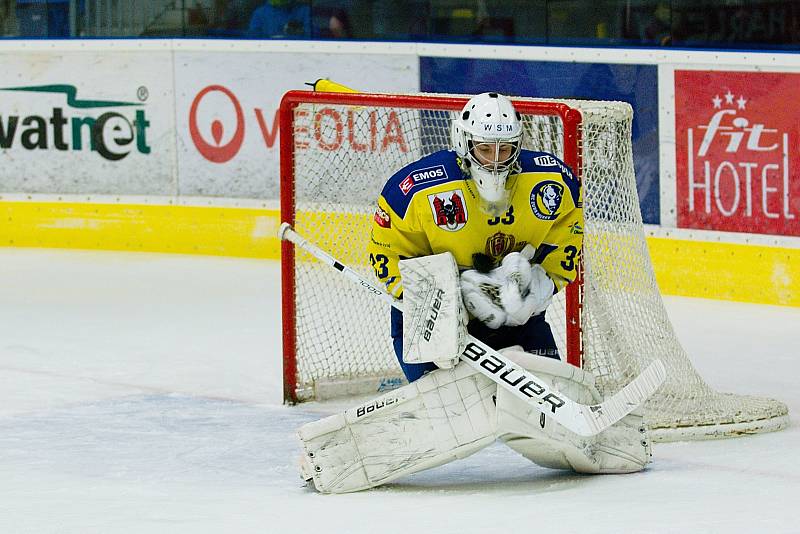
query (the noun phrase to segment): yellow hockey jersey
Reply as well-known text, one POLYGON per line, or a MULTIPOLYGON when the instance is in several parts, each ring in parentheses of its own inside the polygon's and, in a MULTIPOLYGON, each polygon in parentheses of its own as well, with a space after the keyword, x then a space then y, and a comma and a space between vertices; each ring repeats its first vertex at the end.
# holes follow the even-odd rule
POLYGON ((521 250, 528 243, 536 248, 534 262, 541 264, 559 290, 575 278, 581 251, 583 232, 582 196, 580 184, 570 168, 552 154, 522 150, 516 171, 509 176, 509 185, 513 190, 508 211, 500 217, 491 217, 480 209, 476 186, 462 169, 460 158, 452 151, 439 151, 410 164, 393 175, 386 183, 379 198, 372 225, 368 249, 370 262, 378 278, 394 296, 399 297, 403 291, 397 262, 401 259, 451 251, 461 271, 473 267, 473 254, 480 253, 489 257, 495 265, 508 253, 521 250))

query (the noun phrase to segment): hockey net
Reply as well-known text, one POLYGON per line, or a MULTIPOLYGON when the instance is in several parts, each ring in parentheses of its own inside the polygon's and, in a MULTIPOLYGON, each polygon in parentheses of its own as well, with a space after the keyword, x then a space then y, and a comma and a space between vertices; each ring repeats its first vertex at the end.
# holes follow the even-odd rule
MULTIPOLYGON (((781 429, 789 422, 786 405, 772 399, 715 392, 695 370, 673 331, 657 286, 645 238, 634 174, 631 138, 632 108, 625 102, 517 99, 514 103, 523 116, 525 148, 556 153, 580 175, 584 192, 583 278, 557 295, 547 314, 561 352, 571 364, 581 365, 596 375, 598 388, 605 395, 617 392, 657 357, 667 366, 668 378, 660 390, 647 402, 645 419, 656 440, 702 439, 781 429)), ((450 125, 453 114, 462 108, 468 97, 433 95, 374 95, 291 91, 281 104, 281 217, 299 232, 366 277, 373 277, 366 250, 378 196, 387 178, 400 168, 433 151, 450 148, 450 125)), ((284 395, 287 402, 382 392, 403 383, 389 335, 389 311, 386 304, 285 241, 282 245, 284 395)))

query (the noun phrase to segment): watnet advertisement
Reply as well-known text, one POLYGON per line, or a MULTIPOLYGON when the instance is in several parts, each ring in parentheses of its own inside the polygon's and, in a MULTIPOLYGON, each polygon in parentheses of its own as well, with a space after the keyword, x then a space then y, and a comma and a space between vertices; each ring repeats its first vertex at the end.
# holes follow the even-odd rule
POLYGON ((800 73, 700 71, 677 70, 675 74, 675 87, 678 227, 791 236, 800 236, 800 105, 800 73))
POLYGON ((0 190, 7 192, 74 194, 174 194, 176 190, 174 167, 174 117, 170 53, 152 52, 146 55, 115 52, 47 54, 36 51, 4 55, 0 87, 0 190))

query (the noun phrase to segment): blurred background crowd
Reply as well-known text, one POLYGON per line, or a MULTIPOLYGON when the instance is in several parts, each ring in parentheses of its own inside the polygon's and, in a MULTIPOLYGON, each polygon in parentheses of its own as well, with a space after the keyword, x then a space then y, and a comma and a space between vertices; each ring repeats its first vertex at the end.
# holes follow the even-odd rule
POLYGON ((571 0, 88 0, 0 0, 0 36, 7 38, 93 38, 114 37, 287 39, 340 39, 439 42, 480 42, 590 46, 622 45, 705 48, 800 49, 800 0, 571 0))

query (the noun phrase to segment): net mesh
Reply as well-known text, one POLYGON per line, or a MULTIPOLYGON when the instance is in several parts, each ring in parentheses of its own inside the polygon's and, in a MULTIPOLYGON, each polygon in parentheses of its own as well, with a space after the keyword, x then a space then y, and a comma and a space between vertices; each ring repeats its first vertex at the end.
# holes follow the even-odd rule
MULTIPOLYGON (((583 252, 584 276, 581 322, 584 367, 595 374, 601 394, 613 394, 643 370, 650 361, 659 357, 669 371, 666 383, 647 403, 645 420, 658 440, 706 438, 777 429, 787 425, 787 407, 776 400, 714 392, 698 375, 672 329, 657 286, 646 243, 635 182, 631 138, 632 109, 624 102, 561 101, 582 112, 581 177, 584 189, 585 235, 583 252)), ((413 109, 376 105, 301 104, 294 109, 293 140, 294 145, 295 227, 298 232, 329 251, 335 257, 372 280, 366 249, 375 203, 385 180, 397 169, 433 151, 450 148, 451 112, 437 109, 437 98, 431 95, 429 106, 413 109)), ((388 306, 298 249, 295 264, 295 296, 297 384, 299 400, 323 396, 327 384, 338 385, 337 393, 354 394, 362 383, 368 392, 398 384, 401 374, 390 343, 388 306)), ((546 151, 564 157, 563 125, 557 116, 523 114, 524 148, 546 151)), ((565 351, 566 335, 563 290, 546 313, 562 355, 565 351)))

